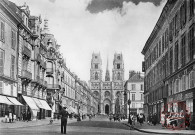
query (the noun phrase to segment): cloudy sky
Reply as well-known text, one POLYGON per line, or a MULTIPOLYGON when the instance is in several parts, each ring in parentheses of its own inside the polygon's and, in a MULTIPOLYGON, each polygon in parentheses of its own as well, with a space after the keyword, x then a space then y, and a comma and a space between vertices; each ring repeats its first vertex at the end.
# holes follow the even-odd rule
POLYGON ((142 62, 144 57, 141 53, 142 50, 159 17, 166 0, 9 0, 21 6, 25 1, 30 9, 32 15, 41 15, 44 20, 46 15, 49 20, 50 33, 53 33, 57 41, 61 46, 61 52, 66 60, 67 67, 79 77, 83 80, 88 81, 90 78, 90 63, 93 52, 100 52, 102 59, 103 78, 104 80, 107 60, 107 56, 109 61, 109 67, 110 73, 112 73, 114 52, 122 53, 124 58, 125 72, 125 79, 128 79, 128 74, 129 70, 141 71, 142 62))

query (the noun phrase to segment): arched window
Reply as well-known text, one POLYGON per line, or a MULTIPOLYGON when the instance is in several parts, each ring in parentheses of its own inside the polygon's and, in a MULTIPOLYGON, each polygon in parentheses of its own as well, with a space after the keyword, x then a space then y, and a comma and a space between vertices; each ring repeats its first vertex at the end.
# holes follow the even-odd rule
POLYGON ((105 97, 109 97, 110 96, 110 92, 108 91, 105 92, 105 97))
POLYGON ((183 92, 186 88, 186 76, 184 74, 182 77, 182 90, 183 92))
POLYGON ((98 80, 98 73, 96 71, 95 76, 95 80, 98 80))
POLYGON ((195 84, 194 86, 195 78, 195 72, 193 71, 192 71, 189 76, 189 81, 190 85, 189 83, 191 89, 192 88, 195 86, 195 84))

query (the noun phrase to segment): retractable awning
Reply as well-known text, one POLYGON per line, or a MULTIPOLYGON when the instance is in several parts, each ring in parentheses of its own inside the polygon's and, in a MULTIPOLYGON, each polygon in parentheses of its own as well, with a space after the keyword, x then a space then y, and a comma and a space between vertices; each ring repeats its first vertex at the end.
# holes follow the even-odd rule
POLYGON ((11 97, 7 97, 7 99, 13 103, 15 104, 13 105, 19 105, 23 106, 23 104, 22 104, 15 98, 11 97))
POLYGON ((44 107, 41 103, 39 99, 35 98, 32 98, 35 102, 38 107, 44 109, 44 107))
POLYGON ((39 109, 34 101, 31 97, 23 96, 23 97, 25 101, 29 106, 32 110, 39 110, 39 109))
POLYGON ((45 110, 52 110, 48 104, 45 100, 40 100, 39 98, 39 100, 43 106, 45 110))
POLYGON ((13 103, 6 98, 6 96, 0 95, 0 103, 11 105, 15 105, 13 103))

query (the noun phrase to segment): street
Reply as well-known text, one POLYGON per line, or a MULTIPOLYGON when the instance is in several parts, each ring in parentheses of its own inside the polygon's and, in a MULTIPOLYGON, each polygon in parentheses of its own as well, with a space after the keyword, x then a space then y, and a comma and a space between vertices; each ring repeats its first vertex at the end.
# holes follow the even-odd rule
MULTIPOLYGON (((98 118, 93 118, 92 121, 88 121, 88 119, 87 119, 84 121, 79 122, 69 123, 67 127, 67 134, 74 135, 112 135, 110 134, 117 135, 141 135, 146 133, 135 131, 137 130, 130 130, 129 127, 123 124, 121 123, 123 122, 111 122, 105 117, 96 117, 98 118)), ((60 123, 59 123, 51 125, 47 124, 39 126, 24 127, 16 128, 5 129, 1 129, 0 134, 1 135, 56 135, 61 134, 60 131, 60 123)))

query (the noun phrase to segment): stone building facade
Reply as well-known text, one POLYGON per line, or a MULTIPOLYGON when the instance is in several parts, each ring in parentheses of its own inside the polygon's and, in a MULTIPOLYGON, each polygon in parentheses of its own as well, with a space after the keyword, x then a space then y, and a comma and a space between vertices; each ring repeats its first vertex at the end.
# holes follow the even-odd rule
POLYGON ((195 7, 194 0, 168 0, 162 11, 162 12, 154 28, 143 49, 142 54, 144 55, 145 65, 144 63, 145 77, 144 81, 145 85, 145 92, 144 90, 145 98, 144 107, 148 112, 146 113, 157 113, 158 117, 158 121, 160 121, 160 115, 163 111, 167 112, 171 112, 178 113, 182 111, 188 110, 189 113, 191 113, 191 118, 190 120, 192 128, 194 128, 195 120, 195 91, 194 93, 195 83, 194 78, 195 73, 194 69, 195 65, 194 60, 195 56, 194 43, 194 23, 195 17, 194 12, 195 7))
POLYGON ((90 78, 89 85, 90 83, 90 88, 94 95, 98 100, 98 113, 104 114, 117 113, 123 113, 124 111, 123 105, 124 103, 124 98, 123 93, 120 92, 124 90, 124 66, 123 55, 118 53, 115 53, 114 56, 112 74, 112 79, 111 81, 110 73, 108 69, 108 62, 107 65, 106 73, 105 77, 105 81, 103 80, 102 69, 102 60, 100 54, 101 53, 93 53, 92 56, 90 74, 90 78))

